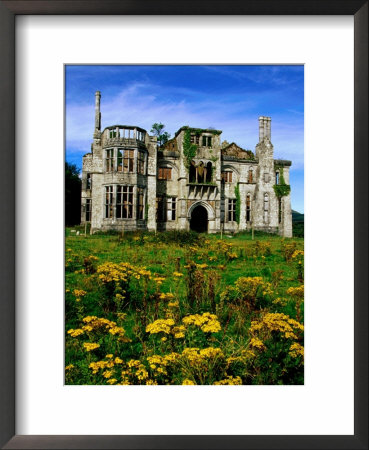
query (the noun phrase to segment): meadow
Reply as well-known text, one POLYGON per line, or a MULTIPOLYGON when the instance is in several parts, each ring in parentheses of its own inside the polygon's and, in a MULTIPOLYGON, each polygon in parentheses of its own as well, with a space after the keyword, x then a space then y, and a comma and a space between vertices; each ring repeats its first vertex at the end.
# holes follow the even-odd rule
POLYGON ((67 227, 65 258, 65 384, 111 385, 237 385, 304 384, 304 258, 302 238, 284 239, 276 236, 259 233, 242 233, 232 236, 209 235, 185 232, 106 234, 82 235, 67 227))

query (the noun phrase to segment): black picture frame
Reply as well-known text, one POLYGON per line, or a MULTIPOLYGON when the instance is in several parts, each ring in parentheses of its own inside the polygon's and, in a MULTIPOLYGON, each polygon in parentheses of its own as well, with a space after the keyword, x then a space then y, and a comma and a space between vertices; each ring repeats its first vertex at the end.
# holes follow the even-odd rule
POLYGON ((50 0, 34 1, 34 0, 0 1, 0 136, 1 140, 0 189, 1 208, 0 221, 0 293, 0 445, 7 449, 95 449, 99 448, 120 449, 316 449, 368 449, 368 0, 230 0, 226 2, 217 0, 188 0, 184 1, 160 0, 50 0), (15 368, 15 302, 16 282, 15 273, 16 229, 15 206, 16 190, 15 165, 15 16, 22 14, 128 14, 166 15, 170 14, 243 15, 354 15, 354 82, 354 113, 355 117, 354 144, 354 187, 355 191, 354 260, 355 349, 354 398, 354 435, 342 436, 303 436, 299 435, 281 436, 146 436, 19 436, 15 435, 15 368))

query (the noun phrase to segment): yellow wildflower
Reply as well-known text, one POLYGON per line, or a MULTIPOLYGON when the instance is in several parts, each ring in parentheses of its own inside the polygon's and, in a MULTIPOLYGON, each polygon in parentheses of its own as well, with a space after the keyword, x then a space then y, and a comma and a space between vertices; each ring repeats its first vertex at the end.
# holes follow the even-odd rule
POLYGON ((192 380, 188 379, 184 379, 186 380, 183 380, 182 385, 195 385, 195 384, 192 380))
POLYGON ((302 298, 304 297, 304 285, 302 285, 298 287, 291 287, 287 290, 287 294, 288 294, 295 297, 302 298))
POLYGON ((150 333, 151 334, 157 334, 162 332, 166 334, 168 334, 171 332, 171 328, 175 323, 173 319, 169 318, 170 319, 159 319, 150 324, 146 326, 146 332, 150 333))
POLYGON ((86 291, 82 290, 75 289, 74 291, 74 295, 77 297, 82 297, 86 295, 87 293, 86 291))
POLYGON ((185 337, 185 330, 186 330, 184 326, 177 326, 172 329, 172 333, 176 339, 183 338, 185 337))
POLYGON ((260 350, 265 350, 265 348, 266 348, 264 344, 261 340, 256 338, 252 338, 250 342, 250 346, 254 348, 256 348, 260 350))
POLYGON ((295 342, 290 346, 289 355, 295 358, 298 356, 304 356, 304 347, 298 343, 295 342))
POLYGON ((208 332, 215 333, 221 330, 221 326, 216 315, 207 312, 201 315, 197 314, 188 316, 182 319, 183 325, 194 325, 199 327, 204 332, 208 332))
POLYGON ((72 337, 77 337, 83 334, 84 332, 84 330, 82 329, 69 329, 67 333, 72 337))
POLYGON ((215 385, 242 385, 242 380, 239 376, 235 377, 229 376, 227 378, 213 383, 215 385))
POLYGON ((106 370, 108 371, 104 371, 102 375, 106 378, 111 378, 111 377, 113 373, 113 371, 111 370, 106 370))
POLYGON ((84 343, 83 346, 87 352, 89 352, 96 349, 100 347, 100 344, 96 343, 84 343))

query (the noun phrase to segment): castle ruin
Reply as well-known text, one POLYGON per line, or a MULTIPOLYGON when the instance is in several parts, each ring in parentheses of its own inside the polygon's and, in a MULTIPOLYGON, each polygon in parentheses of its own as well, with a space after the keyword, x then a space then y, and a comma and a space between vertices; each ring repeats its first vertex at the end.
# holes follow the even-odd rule
POLYGON ((100 92, 95 93, 95 126, 91 151, 83 156, 82 181, 82 200, 81 223, 91 223, 91 233, 100 230, 146 230, 150 231, 179 230, 194 230, 200 232, 235 232, 253 229, 278 234, 285 237, 292 237, 292 220, 290 200, 289 171, 292 162, 275 158, 271 141, 271 117, 259 117, 259 139, 254 152, 243 149, 235 143, 221 143, 221 130, 193 128, 186 126, 181 127, 165 145, 159 147, 156 137, 150 136, 146 130, 134 125, 111 125, 101 131, 100 92))

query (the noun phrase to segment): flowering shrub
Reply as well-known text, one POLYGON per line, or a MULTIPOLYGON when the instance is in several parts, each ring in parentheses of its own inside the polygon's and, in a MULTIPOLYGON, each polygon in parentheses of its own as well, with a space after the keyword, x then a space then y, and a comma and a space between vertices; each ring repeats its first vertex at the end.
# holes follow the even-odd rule
POLYGON ((301 312, 304 295, 304 285, 302 285, 298 287, 292 287, 288 288, 286 293, 291 296, 294 300, 296 305, 296 316, 297 320, 301 320, 302 310, 301 312))
POLYGON ((251 338, 249 345, 252 350, 256 355, 253 363, 259 373, 260 384, 274 384, 279 380, 284 380, 287 373, 290 379, 292 377, 291 384, 302 384, 302 375, 299 369, 303 362, 303 356, 304 354, 302 345, 304 328, 302 324, 286 315, 281 313, 266 313, 258 320, 252 321, 249 333, 251 338))
POLYGON ((159 277, 154 277, 145 267, 141 267, 126 263, 115 263, 107 262, 98 266, 96 274, 100 283, 105 289, 105 305, 111 310, 120 309, 126 304, 130 302, 137 303, 142 303, 145 305, 149 298, 161 284, 165 278, 159 277))
POLYGON ((296 246, 297 246, 296 242, 287 242, 286 244, 285 240, 282 240, 281 243, 281 251, 286 261, 289 262, 291 261, 292 256, 296 250, 296 246))
POLYGON ((268 241, 256 241, 255 246, 255 254, 258 256, 267 256, 271 255, 271 243, 268 241))
POLYGON ((249 312, 256 309, 263 304, 262 300, 272 293, 271 284, 263 281, 262 277, 241 277, 236 281, 235 286, 230 286, 220 294, 221 302, 237 303, 244 305, 249 312))
POLYGON ((291 258, 296 264, 298 274, 297 279, 302 283, 304 279, 304 251, 300 250, 295 250, 291 258))

